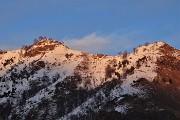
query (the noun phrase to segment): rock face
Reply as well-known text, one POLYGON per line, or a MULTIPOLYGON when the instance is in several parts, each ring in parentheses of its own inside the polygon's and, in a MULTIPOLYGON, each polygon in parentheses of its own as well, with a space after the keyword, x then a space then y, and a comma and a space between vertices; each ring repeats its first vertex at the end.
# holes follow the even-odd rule
POLYGON ((90 54, 70 49, 60 42, 48 39, 43 39, 30 46, 25 46, 19 50, 9 51, 0 53, 0 120, 41 120, 45 119, 52 120, 122 120, 180 120, 180 51, 162 42, 158 42, 137 48, 132 54, 124 54, 116 56, 110 56, 99 54, 90 54))

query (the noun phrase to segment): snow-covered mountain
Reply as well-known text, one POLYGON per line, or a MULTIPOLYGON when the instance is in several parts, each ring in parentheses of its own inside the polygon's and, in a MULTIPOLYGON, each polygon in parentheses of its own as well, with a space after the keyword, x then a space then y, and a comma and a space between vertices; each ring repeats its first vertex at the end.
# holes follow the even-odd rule
POLYGON ((162 42, 158 42, 136 48, 133 53, 129 54, 125 53, 115 56, 109 56, 101 54, 90 54, 70 49, 62 43, 49 39, 42 39, 29 46, 25 46, 19 50, 0 52, 0 120, 40 120, 44 119, 51 120, 129 120, 180 120, 180 51, 162 42))

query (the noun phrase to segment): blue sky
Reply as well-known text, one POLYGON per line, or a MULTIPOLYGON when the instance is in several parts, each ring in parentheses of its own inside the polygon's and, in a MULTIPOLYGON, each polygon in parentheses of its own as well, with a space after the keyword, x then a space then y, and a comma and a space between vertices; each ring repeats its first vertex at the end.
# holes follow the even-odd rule
POLYGON ((126 50, 131 51, 135 47, 146 42, 164 41, 173 46, 180 49, 180 0, 13 0, 9 1, 5 0, 0 0, 0 49, 15 49, 19 48, 23 45, 27 45, 32 44, 34 39, 41 35, 49 37, 59 41, 63 41, 71 48, 81 50, 92 53, 102 53, 111 55, 115 55, 120 51, 126 50))

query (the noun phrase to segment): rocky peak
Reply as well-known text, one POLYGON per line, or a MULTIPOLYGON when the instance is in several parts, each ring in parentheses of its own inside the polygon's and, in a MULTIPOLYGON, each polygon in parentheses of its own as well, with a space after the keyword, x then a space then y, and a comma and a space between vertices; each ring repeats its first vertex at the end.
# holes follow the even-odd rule
POLYGON ((35 42, 34 45, 40 46, 43 45, 61 45, 62 43, 58 41, 53 40, 49 38, 46 38, 35 42))
POLYGON ((167 43, 161 42, 156 42, 152 44, 146 43, 144 44, 146 45, 140 46, 134 51, 139 54, 143 54, 144 52, 144 54, 151 53, 158 53, 161 47, 165 45, 167 43))
POLYGON ((180 75, 179 77, 180 71, 180 50, 177 49, 165 43, 164 45, 159 48, 159 51, 162 55, 158 58, 156 63, 158 67, 157 72, 158 82, 163 85, 165 85, 170 84, 169 85, 174 87, 172 88, 179 89, 180 87, 180 75))
POLYGON ((36 41, 33 45, 27 46, 23 49, 25 50, 24 56, 27 57, 25 56, 33 57, 37 55, 38 54, 44 54, 46 52, 54 50, 57 46, 58 47, 69 48, 62 43, 58 41, 53 40, 49 38, 46 38, 41 40, 36 41))

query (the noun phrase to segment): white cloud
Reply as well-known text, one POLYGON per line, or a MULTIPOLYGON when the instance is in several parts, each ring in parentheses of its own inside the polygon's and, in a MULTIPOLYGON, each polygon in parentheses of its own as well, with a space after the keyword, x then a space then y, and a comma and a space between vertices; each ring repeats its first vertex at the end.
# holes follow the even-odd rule
POLYGON ((122 52, 126 50, 131 51, 133 50, 133 47, 137 47, 139 44, 140 43, 144 43, 141 41, 136 39, 132 39, 140 33, 137 31, 133 31, 122 35, 123 34, 119 35, 115 34, 110 34, 105 36, 101 35, 97 35, 96 33, 91 34, 79 39, 65 39, 63 40, 68 47, 72 49, 79 50, 84 52, 93 53, 99 53, 111 55, 117 55, 117 53, 121 51, 122 52))
POLYGON ((110 40, 106 37, 98 36, 94 33, 89 35, 88 35, 80 39, 75 39, 65 40, 65 42, 70 48, 83 51, 85 52, 96 53, 100 51, 106 50, 105 49, 108 45, 110 42, 110 40))

